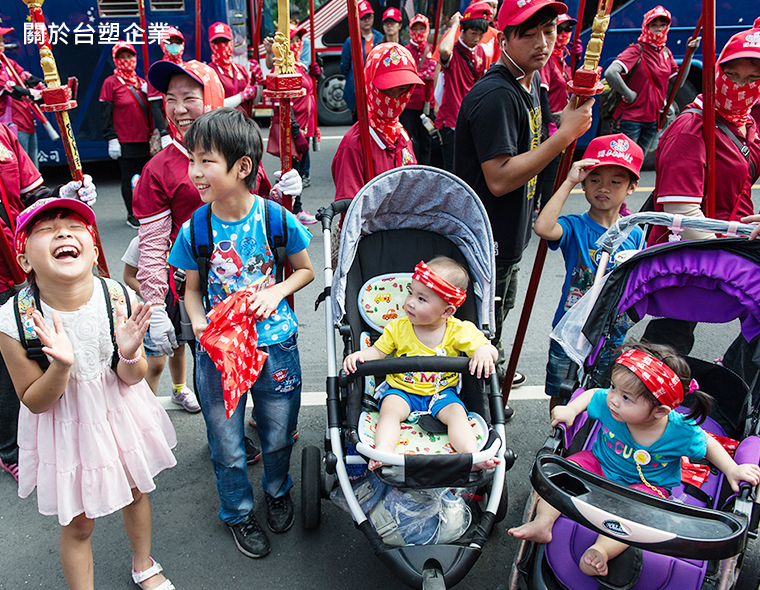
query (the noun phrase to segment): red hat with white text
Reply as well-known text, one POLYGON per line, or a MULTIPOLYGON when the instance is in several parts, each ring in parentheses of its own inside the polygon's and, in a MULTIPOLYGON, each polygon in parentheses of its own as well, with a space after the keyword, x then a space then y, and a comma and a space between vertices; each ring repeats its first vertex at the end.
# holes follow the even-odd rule
POLYGON ((599 160, 598 164, 585 168, 585 170, 589 171, 602 166, 611 165, 621 166, 634 174, 637 180, 640 178, 640 172, 644 157, 643 150, 639 145, 624 134, 619 133, 595 138, 589 144, 584 154, 583 158, 590 158, 599 160))
POLYGON ((394 7, 390 7, 383 13, 382 18, 383 23, 387 19, 393 20, 397 22, 402 22, 402 16, 400 10, 394 7))
POLYGON ((369 14, 374 14, 374 10, 371 5, 367 0, 362 0, 358 5, 358 15, 360 19, 369 14))

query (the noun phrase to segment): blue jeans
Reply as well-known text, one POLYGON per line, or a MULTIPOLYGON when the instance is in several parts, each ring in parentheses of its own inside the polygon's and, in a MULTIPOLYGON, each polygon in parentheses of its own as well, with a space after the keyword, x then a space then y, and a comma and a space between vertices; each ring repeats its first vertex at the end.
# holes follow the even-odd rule
POLYGON ((27 133, 19 131, 18 134, 18 138, 19 142, 30 158, 36 168, 39 168, 38 157, 38 141, 36 131, 32 133, 27 133))
MULTIPOLYGON (((282 497, 294 485, 288 471, 293 442, 292 431, 296 426, 300 404, 302 381, 297 339, 295 334, 280 344, 258 347, 269 355, 250 393, 255 403, 264 469, 262 488, 270 497, 282 497)), ((246 396, 241 397, 233 415, 226 419, 221 374, 199 343, 196 349, 197 380, 196 387, 207 429, 207 434, 220 502, 219 518, 227 524, 234 525, 244 520, 253 508, 253 489, 248 478, 244 438, 246 396)))
POLYGON ((657 122, 640 122, 621 119, 618 123, 618 130, 626 135, 640 146, 645 154, 648 150, 657 133, 657 122))

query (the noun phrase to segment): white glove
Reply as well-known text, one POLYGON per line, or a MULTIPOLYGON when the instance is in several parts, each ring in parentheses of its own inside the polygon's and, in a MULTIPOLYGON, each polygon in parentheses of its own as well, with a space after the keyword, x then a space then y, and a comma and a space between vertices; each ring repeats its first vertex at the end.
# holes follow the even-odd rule
POLYGON ((172 139, 171 135, 167 134, 160 137, 161 147, 162 149, 166 147, 172 143, 172 139))
POLYGON ((303 184, 300 174, 295 169, 291 169, 284 174, 279 170, 273 173, 278 182, 277 182, 274 188, 282 195, 283 194, 293 196, 299 196, 302 192, 303 184))
POLYGON ((151 339, 161 354, 171 356, 175 353, 173 349, 178 346, 175 334, 175 329, 167 313, 165 304, 152 305, 152 314, 150 318, 149 334, 151 339))
POLYGON ((59 197, 78 199, 91 207, 95 204, 97 196, 96 188, 90 175, 85 174, 83 186, 81 181, 71 181, 59 189, 59 197))
POLYGON ((234 108, 238 106, 242 103, 242 97, 240 93, 231 96, 224 99, 224 107, 234 108))
POLYGON ((115 160, 122 156, 120 143, 118 139, 112 139, 108 141, 108 154, 110 158, 115 160))
POLYGON ((148 87, 147 82, 143 82, 140 87, 140 89, 142 93, 147 94, 148 92, 148 87))

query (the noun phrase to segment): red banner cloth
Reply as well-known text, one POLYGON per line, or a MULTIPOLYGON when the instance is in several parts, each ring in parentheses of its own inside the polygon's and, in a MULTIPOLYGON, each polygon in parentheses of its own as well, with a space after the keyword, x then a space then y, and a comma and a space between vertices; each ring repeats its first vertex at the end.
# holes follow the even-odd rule
POLYGON ((245 290, 240 290, 229 296, 208 313, 210 323, 199 341, 222 374, 222 383, 226 415, 228 420, 235 411, 239 401, 254 384, 269 354, 257 349, 257 333, 255 316, 247 314, 248 305, 255 294, 245 290))
MULTIPOLYGON (((699 489, 708 480, 710 469, 707 465, 692 463, 687 457, 681 457, 681 479, 682 483, 690 483, 699 489)), ((705 433, 719 442, 729 454, 732 458, 739 444, 739 441, 726 437, 718 436, 710 432, 705 433)))

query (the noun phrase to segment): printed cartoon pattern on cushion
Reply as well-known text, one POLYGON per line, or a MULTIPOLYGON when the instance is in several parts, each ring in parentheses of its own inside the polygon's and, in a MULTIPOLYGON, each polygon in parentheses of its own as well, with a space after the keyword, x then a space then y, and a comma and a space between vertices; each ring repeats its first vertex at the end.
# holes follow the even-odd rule
POLYGON ((392 320, 405 315, 402 308, 407 295, 407 290, 411 282, 412 273, 397 273, 377 276, 367 281, 361 288, 358 299, 358 307, 362 317, 370 327, 379 332, 392 320))
MULTIPOLYGON (((406 421, 401 423, 401 429, 399 442, 394 451, 399 454, 450 454, 455 452, 449 441, 448 434, 435 434, 427 432, 416 423, 406 421)), ((374 447, 374 439, 379 412, 362 412, 359 422, 359 438, 364 443, 374 447)), ((468 413, 468 420, 475 433, 478 450, 482 450, 487 440, 488 428, 484 420, 480 415, 473 413, 468 413)))

